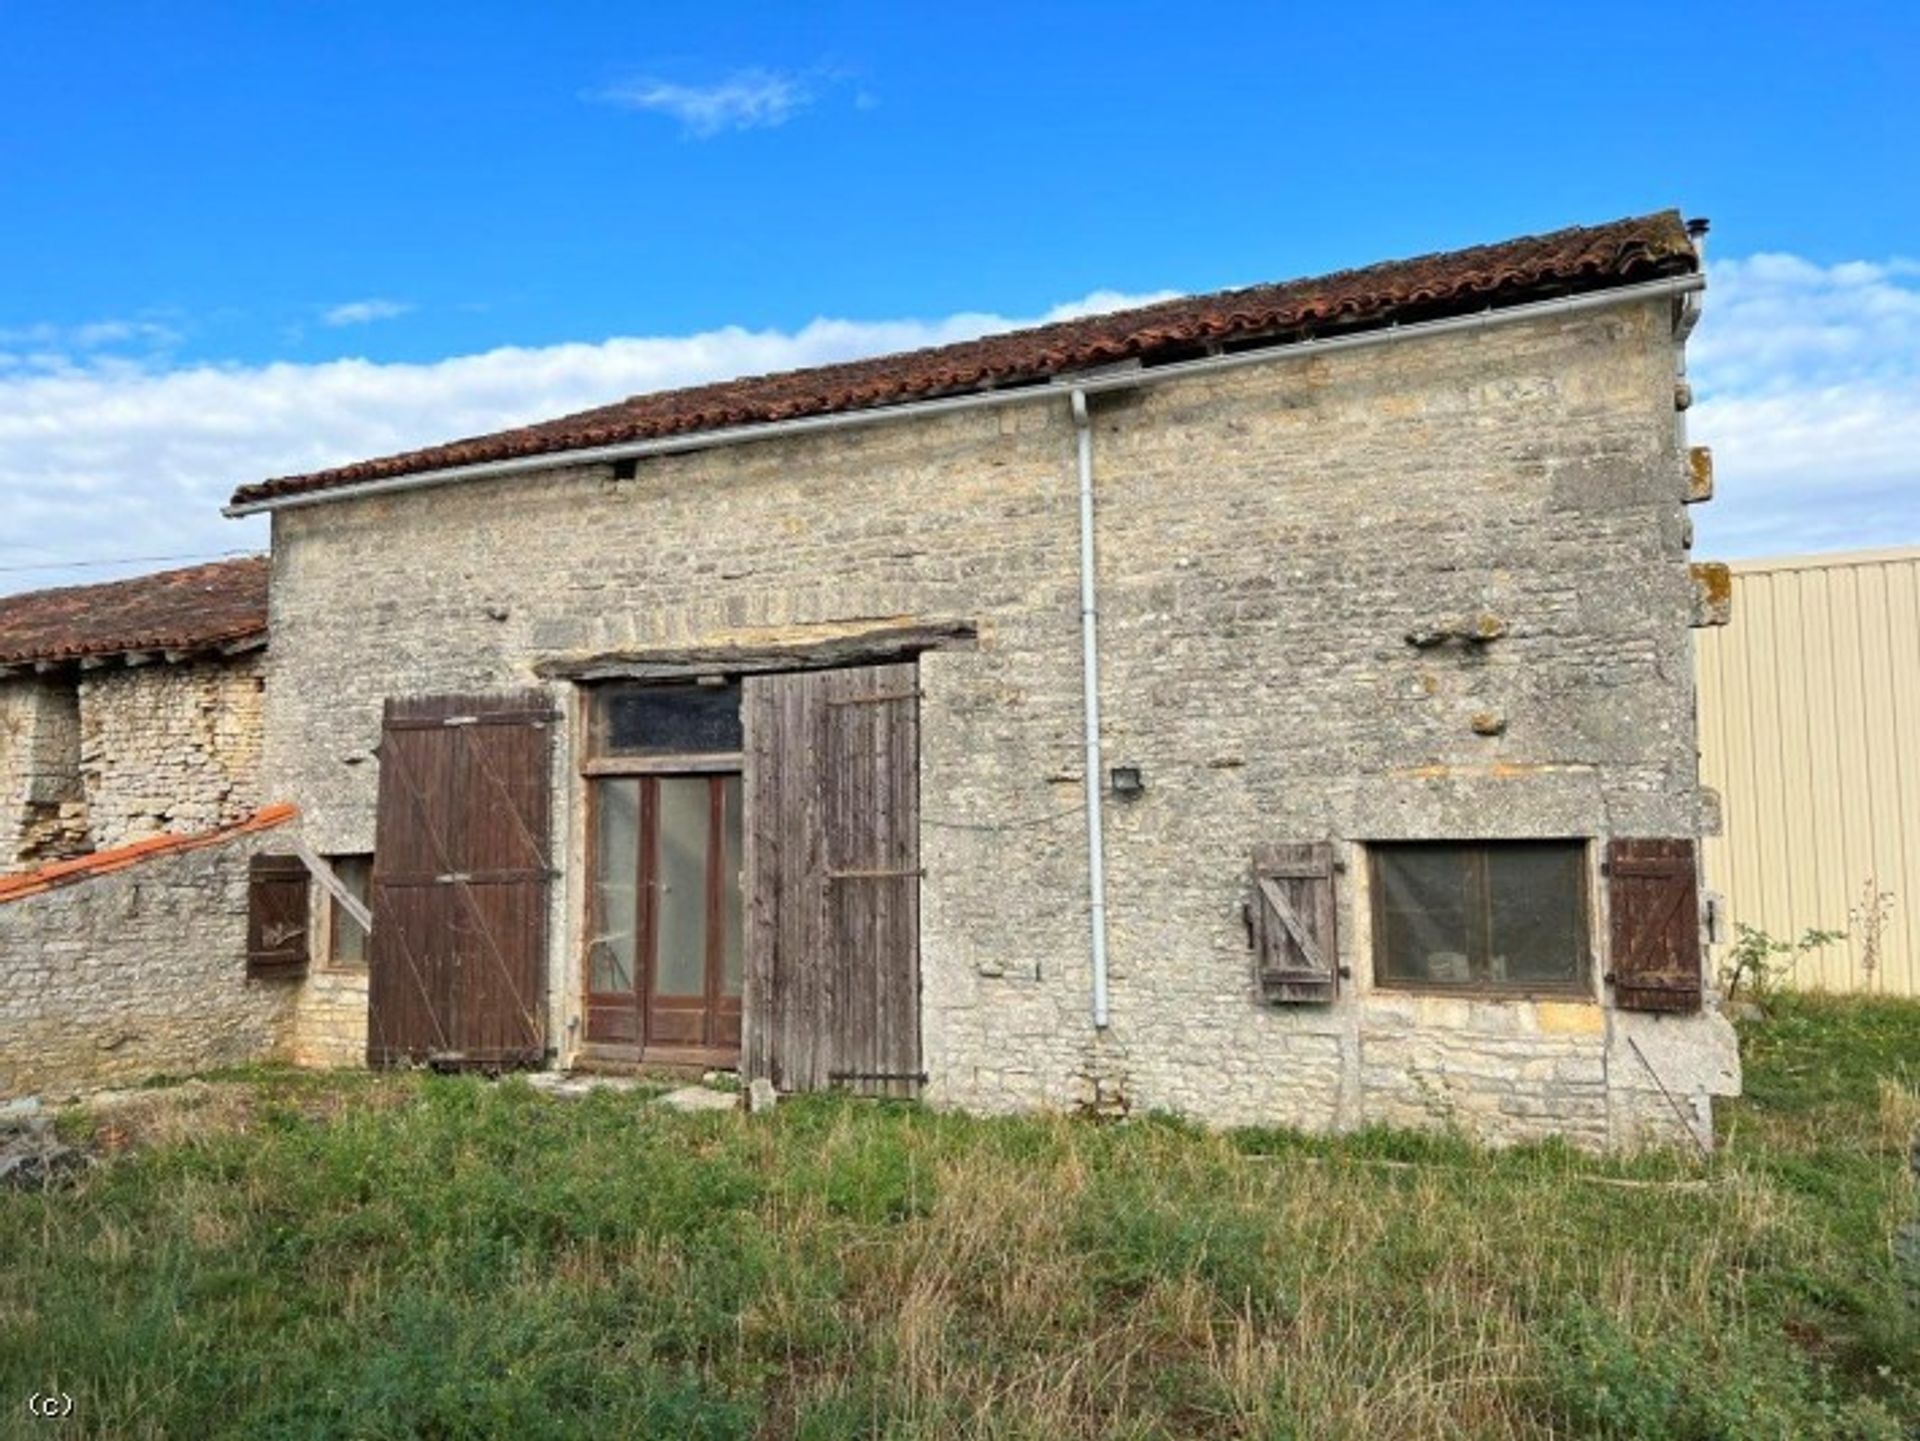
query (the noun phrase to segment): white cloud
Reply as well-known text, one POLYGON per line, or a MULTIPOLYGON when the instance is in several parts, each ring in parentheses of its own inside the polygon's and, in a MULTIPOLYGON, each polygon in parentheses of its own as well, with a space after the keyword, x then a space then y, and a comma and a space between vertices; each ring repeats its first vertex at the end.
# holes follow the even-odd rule
POLYGON ((394 318, 407 314, 414 308, 411 304, 382 298, 369 298, 335 305, 322 310, 321 319, 324 324, 335 327, 358 325, 394 318))
POLYGON ((1920 263, 1903 259, 1822 266, 1792 255, 1763 254, 1711 264, 1703 318, 1689 348, 1689 368, 1700 399, 1689 415, 1690 438, 1715 449, 1716 499, 1697 512, 1699 555, 1723 557, 1920 542, 1920 263))
MULTIPOLYGON (((937 320, 862 321, 818 319, 794 332, 727 328, 681 337, 634 337, 534 348, 507 348, 425 364, 378 363, 356 359, 307 364, 164 366, 102 357, 52 370, 0 373, 0 491, 10 502, 0 513, 0 592, 74 583, 155 568, 146 563, 79 571, 56 568, 14 569, 54 559, 213 554, 266 544, 264 520, 226 521, 217 512, 237 484, 389 453, 588 408, 636 393, 949 342, 1033 322, 986 313, 964 313, 937 320)), ((1158 299, 1103 291, 1038 318, 1051 320, 1158 299)))
POLYGON ((173 326, 153 319, 109 319, 68 325, 46 322, 0 327, 0 372, 25 369, 56 370, 75 364, 75 357, 115 347, 130 347, 147 352, 162 352, 178 344, 183 337, 173 326))
POLYGON ((801 75, 749 67, 710 85, 691 85, 650 77, 637 77, 592 93, 588 98, 617 107, 664 114, 680 122, 686 135, 704 140, 728 131, 778 127, 815 101, 813 83, 801 75))

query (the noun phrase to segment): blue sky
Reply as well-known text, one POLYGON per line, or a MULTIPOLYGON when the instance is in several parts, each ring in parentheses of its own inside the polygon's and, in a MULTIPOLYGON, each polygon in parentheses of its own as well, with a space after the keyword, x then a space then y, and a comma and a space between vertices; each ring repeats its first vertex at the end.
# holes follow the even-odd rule
POLYGON ((538 417, 657 386, 946 338, 1119 298, 1251 283, 1670 206, 1712 217, 1713 288, 1695 352, 1695 436, 1720 452, 1721 498, 1699 515, 1703 555, 1920 541, 1920 185, 1914 184, 1920 6, 1605 7, 1068 5, 194 5, 77 5, 0 0, 0 482, 0 591, 96 578, 140 563, 79 568, 55 564, 257 547, 264 532, 214 514, 233 484, 538 417))

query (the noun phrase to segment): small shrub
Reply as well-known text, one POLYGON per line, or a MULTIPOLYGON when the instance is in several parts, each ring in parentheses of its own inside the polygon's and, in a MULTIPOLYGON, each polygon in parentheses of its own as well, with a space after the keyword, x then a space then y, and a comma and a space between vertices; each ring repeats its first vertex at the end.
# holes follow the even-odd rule
POLYGON ((1743 988, 1752 1000, 1764 1000, 1790 973, 1804 955, 1846 938, 1846 932, 1808 928, 1797 941, 1779 940, 1763 929, 1736 921, 1736 942, 1730 949, 1720 972, 1721 990, 1728 1001, 1737 1000, 1743 988))

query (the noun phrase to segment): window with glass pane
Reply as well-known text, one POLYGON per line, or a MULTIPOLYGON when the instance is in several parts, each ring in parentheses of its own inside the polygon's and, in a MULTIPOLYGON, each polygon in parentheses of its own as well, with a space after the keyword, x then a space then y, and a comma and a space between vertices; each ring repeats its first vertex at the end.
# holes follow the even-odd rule
MULTIPOLYGON (((353 967, 366 966, 369 934, 352 916, 345 907, 330 899, 329 911, 328 958, 331 965, 353 967)), ((370 906, 372 856, 365 854, 331 856, 326 858, 336 877, 353 897, 364 906, 370 906)))
POLYGON ((589 941, 589 990, 598 993, 630 992, 634 986, 637 935, 641 780, 621 778, 596 782, 595 791, 593 931, 589 941))
POLYGON ((701 996, 706 989, 708 895, 707 886, 711 788, 707 776, 677 777, 659 778, 658 871, 655 967, 653 973, 653 991, 660 996, 701 996))
POLYGON ((743 738, 738 684, 707 686, 695 684, 645 685, 609 685, 595 692, 596 750, 602 756, 629 756, 738 753, 743 747, 743 738))
POLYGON ((1382 985, 1486 991, 1585 993, 1589 984, 1584 841, 1515 841, 1462 844, 1412 843, 1371 846, 1376 982, 1382 985))

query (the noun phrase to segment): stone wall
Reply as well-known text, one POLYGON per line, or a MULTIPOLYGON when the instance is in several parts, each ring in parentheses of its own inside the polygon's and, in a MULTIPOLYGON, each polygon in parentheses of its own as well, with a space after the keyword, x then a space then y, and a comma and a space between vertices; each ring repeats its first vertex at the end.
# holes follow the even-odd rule
POLYGON ((110 667, 83 673, 79 686, 80 765, 86 791, 93 847, 105 850, 155 833, 212 829, 250 813, 262 803, 260 776, 263 664, 258 654, 135 667, 110 667))
POLYGON ((116 870, 0 903, 0 1095, 31 1093, 62 1095, 138 1082, 157 1074, 179 1074, 282 1056, 298 986, 290 981, 249 981, 245 965, 248 863, 254 852, 283 844, 272 830, 240 832, 196 849, 160 854, 116 870))
MULTIPOLYGON (((321 958, 324 953, 316 947, 312 953, 316 959, 295 1003, 289 1035, 289 1058, 297 1065, 326 1068, 359 1066, 365 1064, 368 1026, 368 982, 366 969, 329 968, 321 958)), ((316 886, 314 899, 317 911, 326 903, 316 886)))
MULTIPOLYGON (((1667 303, 1648 303, 1265 364, 1094 400, 1106 762, 1141 766, 1147 793, 1107 809, 1113 1025, 1097 1033, 1089 1022, 1075 439, 1065 397, 643 461, 632 478, 585 466, 286 510, 275 516, 267 764, 323 852, 372 848, 381 701, 388 696, 529 685, 539 662, 581 652, 716 639, 744 628, 898 615, 976 619, 979 646, 922 658, 923 1029, 932 1100, 986 1110, 1088 1104, 1177 1110, 1223 1123, 1457 1122, 1498 1141, 1563 1131, 1588 1144, 1679 1134, 1680 1120, 1621 1053, 1629 1029, 1654 1026, 1687 1075, 1686 1107, 1738 1082, 1730 1034, 1719 1018, 1625 1018, 1604 1006, 1605 888, 1594 860, 1589 1003, 1427 1001, 1373 988, 1365 920, 1365 842, 1401 838, 1586 837, 1697 833, 1685 474, 1674 410, 1674 349, 1667 303), (1349 862, 1340 882, 1340 951, 1353 976, 1334 1005, 1280 1010, 1258 1004, 1240 907, 1255 844, 1331 838, 1349 862), (1418 650, 1408 631, 1490 611, 1508 627, 1497 644, 1418 650)), ((554 762, 562 881, 554 890, 552 1032, 567 1054, 577 1025, 582 791, 565 737, 554 762)))
POLYGON ((0 874, 77 854, 87 848, 87 812, 80 778, 80 727, 78 701, 72 682, 57 676, 0 678, 0 874))

